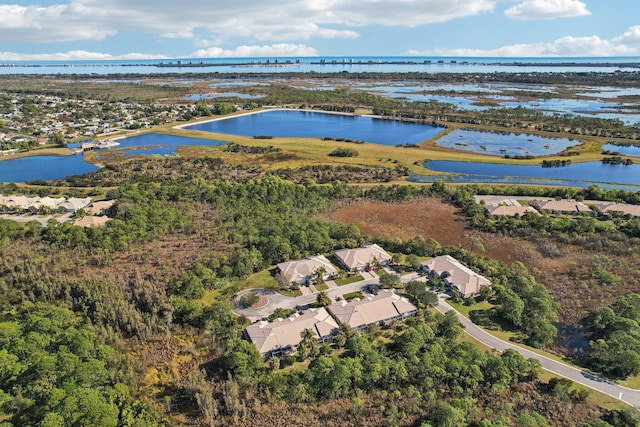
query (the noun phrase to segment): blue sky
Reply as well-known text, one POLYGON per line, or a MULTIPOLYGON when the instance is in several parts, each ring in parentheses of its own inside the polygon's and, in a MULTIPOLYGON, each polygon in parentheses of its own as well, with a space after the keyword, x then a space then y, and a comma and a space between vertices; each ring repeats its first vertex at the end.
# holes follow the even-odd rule
POLYGON ((0 61, 35 60, 251 57, 320 56, 496 56, 529 57, 640 56, 640 2, 636 0, 383 0, 252 0, 221 1, 189 0, 184 1, 148 0, 16 0, 0 5, 0 61))

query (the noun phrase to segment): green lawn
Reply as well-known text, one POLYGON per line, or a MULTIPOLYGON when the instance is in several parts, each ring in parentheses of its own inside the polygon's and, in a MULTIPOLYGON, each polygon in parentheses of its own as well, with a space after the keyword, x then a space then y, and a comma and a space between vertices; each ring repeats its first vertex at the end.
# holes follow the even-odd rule
POLYGON ((317 284, 313 286, 319 291, 324 291, 328 289, 328 285, 325 283, 320 283, 322 284, 317 284))
POLYGON ((356 275, 342 279, 335 280, 335 282, 338 286, 342 286, 364 280, 362 276, 360 274, 356 274, 356 275))

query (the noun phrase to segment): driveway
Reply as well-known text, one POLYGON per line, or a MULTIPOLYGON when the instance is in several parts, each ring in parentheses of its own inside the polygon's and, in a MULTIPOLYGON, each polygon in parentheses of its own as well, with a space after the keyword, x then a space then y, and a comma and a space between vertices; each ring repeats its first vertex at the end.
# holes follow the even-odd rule
POLYGON ((439 295, 439 305, 436 307, 439 312, 444 313, 453 310, 457 315, 465 329, 466 333, 487 346, 502 352, 508 349, 513 349, 522 355, 526 358, 532 358, 540 361, 544 369, 557 375, 566 378, 590 388, 601 392, 624 402, 635 407, 640 407, 640 390, 636 390, 624 387, 613 383, 607 380, 534 352, 530 350, 497 338, 475 324, 461 314, 448 304, 446 300, 447 296, 439 295))

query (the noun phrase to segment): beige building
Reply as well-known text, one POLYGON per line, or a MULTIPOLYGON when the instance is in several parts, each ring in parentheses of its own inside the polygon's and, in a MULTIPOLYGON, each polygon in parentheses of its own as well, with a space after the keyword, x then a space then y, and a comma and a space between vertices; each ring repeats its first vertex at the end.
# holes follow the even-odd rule
POLYGON ((601 212, 606 213, 613 213, 615 212, 633 216, 640 217, 640 206, 636 205, 624 204, 609 202, 597 202, 592 205, 601 211, 601 212))
POLYGON ((370 269, 376 262, 382 265, 388 265, 392 257, 382 248, 376 244, 372 244, 360 248, 339 250, 335 252, 336 257, 345 268, 351 271, 358 270, 362 271, 370 269))
POLYGON ((502 205, 491 205, 484 208, 491 214, 495 216, 522 216, 528 213, 532 213, 536 215, 539 215, 538 211, 534 208, 530 206, 524 206, 502 205))
POLYGON ((423 268, 429 275, 429 277, 437 277, 445 280, 449 286, 456 289, 466 298, 474 295, 478 293, 481 287, 487 286, 491 286, 491 281, 485 277, 473 271, 454 258, 448 255, 436 257, 422 263, 423 268))
POLYGON ((582 202, 578 202, 573 200, 552 200, 548 201, 535 201, 531 203, 536 206, 541 210, 553 213, 574 213, 572 214, 588 213, 592 212, 590 208, 582 202))
POLYGON ((85 228, 94 227, 99 227, 104 225, 112 219, 105 216, 92 216, 88 215, 90 216, 85 216, 81 218, 74 221, 73 225, 78 226, 85 228))
POLYGON ((300 284, 311 283, 316 273, 320 269, 324 269, 323 278, 327 279, 337 272, 337 270, 324 255, 319 255, 306 258, 301 260, 289 261, 281 263, 277 265, 282 275, 288 283, 298 283, 300 284))
POLYGON ((400 296, 391 290, 383 290, 377 295, 365 297, 364 299, 355 299, 349 302, 343 300, 335 303, 328 306, 327 309, 336 320, 341 324, 348 324, 355 330, 363 330, 368 324, 382 324, 408 317, 416 313, 417 309, 414 305, 405 298, 400 296))
POLYGON ((295 349, 302 339, 300 334, 306 329, 311 329, 317 338, 319 343, 329 342, 338 330, 338 325, 334 319, 330 316, 326 309, 322 308, 314 309, 312 308, 300 314, 298 313, 286 319, 277 319, 273 322, 261 321, 246 328, 245 333, 246 337, 255 345, 260 353, 265 357, 287 355, 293 353, 295 349))
POLYGON ((113 206, 115 204, 116 200, 109 200, 105 201, 101 201, 92 203, 86 210, 90 213, 94 215, 98 215, 102 214, 107 210, 113 206))

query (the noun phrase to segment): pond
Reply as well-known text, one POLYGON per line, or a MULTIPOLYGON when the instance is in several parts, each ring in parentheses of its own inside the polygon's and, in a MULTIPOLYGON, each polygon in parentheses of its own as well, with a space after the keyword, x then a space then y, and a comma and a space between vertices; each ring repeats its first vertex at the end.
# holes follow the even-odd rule
POLYGON ((38 156, 13 159, 0 162, 0 181, 7 182, 23 182, 35 180, 53 180, 62 178, 67 176, 86 173, 96 171, 99 167, 83 161, 83 155, 70 155, 68 156, 38 156))
POLYGON ((542 166, 497 164, 474 162, 442 161, 431 161, 424 164, 424 168, 434 171, 461 175, 416 176, 412 176, 410 181, 419 182, 432 182, 438 178, 442 178, 446 181, 460 183, 487 183, 510 184, 545 185, 585 187, 595 184, 602 188, 614 188, 632 191, 640 191, 640 165, 611 165, 594 162, 573 163, 567 166, 561 167, 542 168, 542 166))
POLYGON ((527 155, 538 156, 551 155, 559 153, 570 147, 580 145, 579 141, 562 138, 551 138, 528 134, 487 132, 459 129, 457 129, 439 138, 436 142, 437 146, 445 147, 463 151, 504 156, 505 155, 527 155))
POLYGON ((379 119, 367 116, 355 116, 347 114, 332 114, 328 113, 296 110, 269 110, 185 126, 186 129, 198 130, 219 133, 247 136, 264 135, 278 137, 345 138, 390 146, 402 144, 423 142, 442 132, 442 128, 421 124, 379 119))
POLYGON ((603 145, 603 150, 620 153, 621 155, 632 156, 636 156, 640 157, 640 144, 636 145, 619 145, 611 143, 603 145))
MULTIPOLYGON (((82 174, 95 171, 98 167, 83 160, 84 156, 80 154, 65 156, 35 156, 8 160, 0 162, 0 182, 25 182, 35 180, 54 180, 73 175, 82 174)), ((144 134, 133 137, 120 139, 118 141, 121 145, 116 148, 102 151, 105 153, 120 154, 126 157, 137 155, 169 155, 174 154, 178 146, 214 146, 226 144, 226 142, 214 140, 200 139, 158 134, 144 134)))

